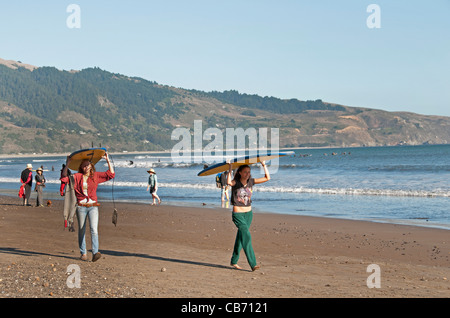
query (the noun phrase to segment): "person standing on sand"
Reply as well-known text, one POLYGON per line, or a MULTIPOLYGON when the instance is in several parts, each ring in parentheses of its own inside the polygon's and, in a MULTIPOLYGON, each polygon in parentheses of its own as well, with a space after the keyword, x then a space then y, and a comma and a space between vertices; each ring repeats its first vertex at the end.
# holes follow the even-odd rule
POLYGON ((63 181, 62 173, 64 169, 65 165, 64 163, 61 170, 61 174, 60 181, 61 179, 60 194, 62 196, 64 196, 64 207, 63 211, 64 219, 64 228, 69 228, 69 232, 75 232, 74 226, 74 222, 73 220, 76 213, 77 205, 77 201, 74 188, 74 179, 72 174, 70 170, 67 170, 67 176, 64 180, 68 180, 68 183, 63 181))
POLYGON ((31 196, 32 180, 33 182, 32 175, 32 164, 27 164, 26 168, 22 171, 21 176, 21 180, 22 186, 24 190, 23 203, 24 206, 31 206, 31 204, 29 204, 30 194, 31 196))
POLYGON ((149 191, 150 189, 150 194, 152 195, 153 201, 151 205, 155 205, 156 203, 155 199, 156 200, 158 200, 158 204, 162 203, 161 202, 161 200, 157 194, 158 184, 156 173, 153 168, 149 170, 148 169, 149 176, 147 190, 145 191, 149 191))
POLYGON ((229 187, 227 183, 228 171, 226 171, 222 173, 220 177, 221 187, 221 201, 224 202, 226 197, 227 202, 228 200, 229 202, 228 187, 229 187))
POLYGON ((43 174, 43 170, 41 167, 36 170, 35 182, 36 181, 35 189, 37 193, 36 204, 37 207, 43 207, 43 189, 45 186, 46 179, 45 178, 43 174))
MULTIPOLYGON (((85 237, 86 227, 86 219, 89 218, 91 236, 92 250, 93 256, 92 261, 94 262, 101 258, 101 254, 99 251, 98 228, 99 212, 97 207, 101 205, 97 201, 97 195, 96 193, 98 184, 102 183, 114 178, 115 174, 113 166, 111 165, 108 153, 106 153, 102 158, 106 160, 109 170, 102 172, 96 172, 94 166, 89 160, 85 160, 81 163, 77 173, 73 174, 74 185, 74 190, 77 202, 78 236, 78 241, 81 255, 80 259, 86 261, 87 257, 85 237)), ((61 174, 61 181, 69 183, 68 168, 71 158, 67 157, 66 164, 61 174)))
POLYGON ((251 235, 249 230, 253 216, 251 204, 252 189, 253 185, 263 183, 270 180, 270 176, 264 161, 260 162, 264 169, 265 175, 264 177, 255 179, 251 177, 251 168, 247 165, 243 165, 238 168, 232 181, 231 177, 232 167, 231 162, 229 165, 229 172, 227 178, 227 183, 232 187, 231 192, 231 203, 233 206, 232 215, 232 219, 238 230, 236 237, 230 265, 237 269, 243 269, 237 264, 241 249, 244 249, 245 255, 253 272, 261 267, 257 264, 251 240, 251 235))

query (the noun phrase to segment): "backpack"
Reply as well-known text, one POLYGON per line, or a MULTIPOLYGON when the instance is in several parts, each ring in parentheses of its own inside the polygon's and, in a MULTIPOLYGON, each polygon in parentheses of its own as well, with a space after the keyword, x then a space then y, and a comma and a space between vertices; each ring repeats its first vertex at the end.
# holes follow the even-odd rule
POLYGON ((221 179, 221 177, 222 173, 218 173, 216 176, 215 180, 216 182, 216 187, 218 188, 222 188, 221 179))

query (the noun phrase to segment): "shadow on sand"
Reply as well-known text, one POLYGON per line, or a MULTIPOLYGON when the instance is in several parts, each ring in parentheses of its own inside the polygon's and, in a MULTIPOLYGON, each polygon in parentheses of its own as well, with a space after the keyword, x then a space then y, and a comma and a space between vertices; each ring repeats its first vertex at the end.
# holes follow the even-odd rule
MULTIPOLYGON (((231 269, 235 270, 230 266, 227 266, 209 263, 179 259, 162 257, 139 253, 132 253, 119 251, 105 250, 99 250, 103 255, 107 255, 119 257, 136 257, 169 262, 208 267, 224 269, 231 269)), ((69 259, 78 259, 78 257, 74 257, 71 255, 55 254, 45 253, 33 251, 28 251, 16 248, 0 247, 0 253, 20 255, 23 256, 40 256, 59 257, 69 259)))

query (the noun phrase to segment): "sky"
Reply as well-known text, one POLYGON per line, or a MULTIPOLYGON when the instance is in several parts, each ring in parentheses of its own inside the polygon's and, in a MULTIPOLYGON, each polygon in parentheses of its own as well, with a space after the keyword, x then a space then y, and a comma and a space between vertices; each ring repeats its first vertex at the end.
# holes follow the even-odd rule
POLYGON ((50 0, 32 1, 2 1, 0 8, 0 58, 19 61, 37 66, 52 66, 64 70, 99 67, 110 72, 139 77, 165 85, 205 91, 236 90, 243 93, 287 99, 312 100, 320 99, 326 102, 394 111, 406 111, 429 115, 450 116, 450 0, 417 1, 413 0, 328 0, 282 0, 278 1, 256 0, 170 0, 166 1, 136 0, 123 1, 81 0, 50 0), (79 10, 72 10, 72 4, 78 5, 79 10))

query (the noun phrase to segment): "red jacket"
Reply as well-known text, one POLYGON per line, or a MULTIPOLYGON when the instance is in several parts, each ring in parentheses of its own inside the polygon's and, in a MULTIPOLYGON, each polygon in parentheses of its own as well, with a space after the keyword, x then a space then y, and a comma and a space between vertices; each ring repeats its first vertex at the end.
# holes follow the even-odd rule
MULTIPOLYGON (((87 180, 88 188, 87 186, 88 192, 88 197, 83 192, 83 173, 76 173, 73 175, 74 179, 74 185, 75 195, 77 199, 77 203, 85 199, 88 200, 90 199, 97 202, 97 196, 96 192, 97 190, 98 184, 105 182, 115 177, 115 173, 111 173, 109 170, 105 172, 95 172, 93 178, 89 177, 87 180)), ((66 183, 70 182, 68 177, 64 177, 59 180, 66 183)))

